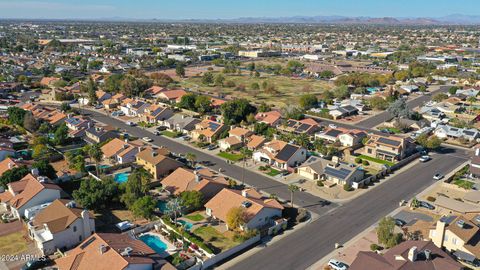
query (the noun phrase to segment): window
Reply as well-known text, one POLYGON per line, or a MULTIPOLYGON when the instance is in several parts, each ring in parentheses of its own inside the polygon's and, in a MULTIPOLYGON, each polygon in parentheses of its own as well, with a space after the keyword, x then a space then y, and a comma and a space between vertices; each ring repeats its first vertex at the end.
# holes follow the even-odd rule
POLYGON ((372 149, 369 148, 367 149, 369 154, 370 154, 372 153, 372 149))
POLYGON ((80 234, 79 239, 79 241, 82 241, 82 236, 80 234))
MULTIPOLYGON (((444 241, 448 241, 448 237, 449 239, 448 235, 445 235, 444 237, 444 241)), ((453 240, 453 239, 452 238, 452 240, 453 240)))
POLYGON ((76 232, 77 230, 76 226, 73 227, 73 232, 76 232))
POLYGON ((457 243, 457 239, 456 238, 452 238, 452 243, 456 245, 457 243))
POLYGON ((436 231, 431 231, 431 236, 434 237, 436 236, 436 231))

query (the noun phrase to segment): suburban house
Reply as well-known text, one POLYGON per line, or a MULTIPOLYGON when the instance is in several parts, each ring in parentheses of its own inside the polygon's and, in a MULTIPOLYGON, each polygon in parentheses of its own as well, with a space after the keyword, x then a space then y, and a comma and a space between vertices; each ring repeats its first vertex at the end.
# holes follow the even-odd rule
POLYGON ((446 116, 444 112, 441 111, 435 107, 430 105, 431 106, 426 105, 426 106, 421 107, 418 112, 422 115, 422 117, 430 121, 439 120, 443 119, 446 116))
POLYGON ((152 270, 156 261, 149 257, 156 252, 140 240, 132 238, 129 234, 101 233, 96 233, 83 241, 80 245, 66 253, 64 257, 56 259, 55 262, 59 270, 108 269, 114 270, 127 269, 131 269, 152 270))
POLYGON ((2 176, 4 172, 8 171, 8 170, 22 166, 29 166, 30 164, 30 163, 23 160, 14 159, 10 157, 8 157, 1 161, 0 162, 0 176, 2 176))
POLYGON ((370 270, 374 269, 391 270, 411 269, 434 270, 459 270, 464 269, 463 265, 457 262, 448 254, 441 249, 435 246, 433 242, 429 241, 405 241, 390 249, 383 254, 379 254, 372 251, 360 251, 348 269, 351 270, 370 270))
POLYGON ((123 100, 121 106, 120 104, 119 108, 126 116, 135 117, 136 117, 143 113, 144 109, 151 105, 142 101, 128 98, 124 100, 123 100))
POLYGON ((193 117, 181 114, 174 114, 173 116, 165 120, 161 121, 159 121, 160 126, 163 126, 172 131, 175 131, 184 133, 188 133, 195 129, 195 125, 201 122, 201 120, 197 118, 193 118, 193 117))
POLYGON ((468 261, 473 262, 476 258, 480 258, 480 227, 479 229, 480 217, 478 215, 472 220, 460 215, 461 216, 444 216, 439 220, 437 222, 435 228, 431 229, 429 233, 429 236, 432 242, 439 248, 441 248, 453 253, 458 258, 468 261))
POLYGON ((390 161, 400 160, 404 158, 408 147, 406 139, 400 137, 387 135, 370 134, 364 148, 363 153, 364 155, 383 160, 390 161))
POLYGON ((94 144, 102 143, 110 139, 116 138, 118 136, 117 135, 113 128, 109 127, 95 126, 93 126, 85 130, 85 135, 84 140, 89 143, 94 144))
POLYGON ((129 163, 135 161, 136 154, 140 152, 141 148, 143 147, 143 143, 136 141, 131 141, 125 140, 125 141, 115 138, 110 141, 101 147, 104 158, 111 160, 114 163, 122 164, 129 163))
POLYGON ((195 129, 191 131, 191 136, 193 140, 198 141, 202 140, 202 138, 203 138, 205 142, 209 142, 210 143, 214 142, 223 131, 227 128, 224 124, 213 121, 213 120, 206 119, 195 125, 195 129))
POLYGON ((253 132, 247 129, 238 127, 232 127, 229 132, 229 137, 226 138, 218 141, 218 146, 219 144, 220 149, 224 150, 231 149, 237 149, 241 147, 246 143, 248 139, 253 133, 253 132))
POLYGON ((53 201, 61 198, 61 188, 53 183, 49 183, 47 178, 40 176, 35 176, 31 174, 28 174, 20 180, 8 184, 8 189, 2 193, 0 193, 0 202, 7 210, 11 212, 14 217, 19 218, 23 217, 25 214, 25 210, 34 206, 53 201))
POLYGON ((97 90, 95 93, 95 94, 97 98, 97 102, 102 103, 103 101, 111 98, 111 94, 107 92, 101 90, 97 90))
POLYGON ((105 109, 110 110, 117 108, 126 97, 122 94, 118 93, 120 94, 116 94, 107 99, 103 100, 102 103, 105 109))
POLYGON ((480 138, 480 134, 478 130, 474 128, 469 129, 467 128, 459 128, 448 125, 438 125, 434 132, 434 136, 435 134, 438 138, 445 139, 449 138, 452 139, 458 139, 462 138, 467 140, 469 141, 473 141, 479 138, 480 138))
POLYGON ((312 181, 324 180, 332 184, 353 186, 352 185, 353 182, 357 182, 363 180, 364 176, 364 171, 355 165, 344 162, 338 160, 338 157, 333 157, 331 161, 329 160, 313 156, 311 156, 307 161, 296 169, 296 173, 305 178, 312 181))
POLYGON ((276 140, 272 140, 271 142, 265 143, 263 147, 255 152, 254 152, 252 157, 254 161, 267 163, 269 165, 274 166, 280 169, 285 170, 289 168, 298 166, 306 160, 307 150, 303 147, 287 143, 287 142, 276 140))
POLYGON ((253 151, 257 150, 264 145, 264 143, 268 140, 263 136, 255 135, 251 135, 247 140, 247 145, 246 145, 248 149, 253 151))
POLYGON ((37 248, 41 251, 43 255, 51 255, 58 249, 69 249, 76 246, 95 232, 95 222, 93 216, 86 210, 76 206, 73 201, 57 199, 43 209, 32 218, 27 224, 29 236, 35 243, 37 248))
POLYGON ((179 89, 175 90, 171 90, 163 91, 154 96, 162 100, 165 100, 176 103, 177 102, 179 102, 183 96, 187 94, 188 93, 184 90, 183 89, 179 89))
MULTIPOLYGON (((480 177, 480 147, 476 147, 474 153, 471 158, 470 165, 470 173, 475 177, 480 177)), ((1 170, 1 165, 0 168, 1 170)))
POLYGON ((139 166, 143 166, 153 177, 153 181, 158 180, 167 175, 168 175, 178 168, 183 166, 184 164, 168 157, 169 151, 164 148, 155 149, 148 147, 143 150, 136 155, 136 162, 139 166))
POLYGON ((156 105, 151 105, 147 107, 146 107, 143 112, 141 116, 142 120, 148 123, 154 123, 154 124, 163 122, 170 118, 174 115, 173 111, 167 107, 156 105))
POLYGON ((235 190, 224 188, 221 191, 205 204, 206 212, 207 215, 220 220, 226 223, 228 213, 232 208, 241 207, 245 210, 246 216, 245 224, 240 227, 244 230, 258 229, 272 225, 274 220, 282 217, 282 212, 284 208, 277 200, 268 198, 263 198, 262 195, 253 189, 235 190))
POLYGON ((55 82, 60 81, 61 78, 53 77, 44 77, 40 80, 39 84, 46 87, 50 87, 53 86, 55 82))
POLYGON ((367 133, 364 131, 355 129, 353 130, 348 129, 339 127, 335 128, 327 128, 325 131, 314 134, 316 139, 322 139, 327 141, 331 143, 340 142, 342 146, 347 147, 351 147, 360 145, 363 139, 367 137, 367 133))
POLYGON ((154 86, 151 87, 145 90, 144 94, 150 97, 151 97, 155 96, 161 92, 168 91, 168 89, 164 87, 154 85, 154 86))
POLYGON ((64 123, 64 121, 67 117, 68 116, 57 109, 48 107, 44 107, 36 104, 30 103, 26 103, 20 107, 23 109, 31 112, 35 118, 40 119, 49 123, 50 124, 55 126, 64 123))
POLYGON ((354 115, 358 113, 359 109, 356 107, 349 105, 342 105, 338 106, 334 105, 329 107, 329 115, 333 117, 333 119, 339 119, 348 116, 354 115))
POLYGON ((306 134, 311 135, 313 134, 320 129, 320 127, 316 120, 310 118, 306 118, 306 119, 299 120, 291 119, 287 120, 285 124, 284 125, 280 125, 279 124, 278 129, 286 132, 291 132, 297 134, 306 134))
POLYGON ((280 124, 281 118, 281 113, 278 111, 270 111, 268 112, 260 112, 256 114, 255 118, 258 122, 267 124, 271 126, 275 126, 279 124, 280 124))
POLYGON ((66 125, 69 129, 69 135, 72 137, 83 137, 86 129, 91 127, 93 122, 89 119, 83 117, 71 116, 69 115, 65 121, 66 125))
POLYGON ((197 170, 193 171, 183 168, 178 168, 162 180, 161 183, 164 189, 168 191, 169 193, 177 196, 185 191, 198 191, 202 193, 204 199, 208 199, 214 196, 224 188, 228 188, 228 181, 225 180, 225 178, 216 176, 212 177, 208 171, 204 175, 202 172, 209 169, 197 170))

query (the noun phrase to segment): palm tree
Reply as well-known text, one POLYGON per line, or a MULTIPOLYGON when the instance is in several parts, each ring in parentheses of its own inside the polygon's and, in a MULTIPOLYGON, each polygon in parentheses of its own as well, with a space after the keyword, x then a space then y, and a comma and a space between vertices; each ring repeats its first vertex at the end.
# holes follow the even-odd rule
POLYGON ((98 165, 101 160, 102 160, 103 154, 103 153, 99 145, 97 144, 91 145, 88 150, 88 153, 87 153, 92 160, 95 161, 96 167, 96 173, 98 177, 99 175, 99 170, 98 165))
POLYGON ((190 162, 190 166, 193 167, 195 167, 196 155, 193 153, 190 152, 186 154, 186 159, 190 162))
POLYGON ((177 221, 177 213, 180 212, 181 214, 182 206, 182 201, 181 199, 177 197, 178 198, 174 198, 168 201, 167 206, 167 211, 174 214, 174 222, 176 225, 177 221))
POLYGON ((294 193, 298 191, 299 191, 299 187, 297 185, 291 184, 288 187, 288 189, 291 193, 291 206, 293 209, 294 199, 294 193))
POLYGON ((144 194, 146 194, 149 188, 149 185, 151 181, 152 177, 152 176, 147 170, 142 167, 138 168, 136 168, 131 175, 132 177, 136 177, 140 180, 141 186, 141 192, 144 194))

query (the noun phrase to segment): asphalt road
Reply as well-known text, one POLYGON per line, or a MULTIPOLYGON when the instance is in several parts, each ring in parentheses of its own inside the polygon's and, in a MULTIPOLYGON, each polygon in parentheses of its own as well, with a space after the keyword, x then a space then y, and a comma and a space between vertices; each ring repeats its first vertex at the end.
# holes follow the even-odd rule
MULTIPOLYGON (((212 155, 207 154, 202 150, 176 142, 162 136, 155 136, 150 132, 139 127, 130 127, 120 120, 110 117, 98 112, 91 110, 82 109, 82 113, 87 113, 90 117, 100 122, 125 130, 130 134, 139 138, 146 137, 153 139, 152 143, 158 146, 163 145, 173 152, 180 153, 194 153, 198 162, 207 160, 216 164, 210 168, 217 170, 221 168, 224 174, 241 182, 243 170, 245 174, 245 183, 270 194, 274 194, 284 201, 289 201, 291 196, 287 185, 246 169, 245 170, 240 166, 229 164, 223 159, 212 155)), ((303 207, 317 214, 322 214, 337 206, 334 202, 327 206, 322 206, 325 200, 305 192, 296 192, 294 195, 294 203, 298 206, 303 207)))
POLYGON ((434 172, 448 173, 466 160, 467 154, 462 150, 449 149, 450 154, 434 154, 432 160, 426 163, 418 163, 408 170, 398 174, 367 193, 351 201, 314 221, 303 228, 291 234, 256 253, 230 268, 231 269, 269 269, 282 270, 305 269, 333 251, 335 243, 344 243, 363 231, 398 207, 399 202, 404 199, 408 200, 435 182, 432 178, 434 172))

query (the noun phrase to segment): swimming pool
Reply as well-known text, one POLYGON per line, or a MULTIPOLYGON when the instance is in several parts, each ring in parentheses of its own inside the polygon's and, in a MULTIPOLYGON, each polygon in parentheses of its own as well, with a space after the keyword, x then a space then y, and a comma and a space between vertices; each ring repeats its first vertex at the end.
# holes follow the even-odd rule
POLYGON ((164 201, 158 201, 157 204, 157 206, 162 213, 168 212, 169 208, 168 207, 168 202, 164 201))
POLYGON ((114 181, 116 181, 118 183, 125 183, 128 179, 129 174, 127 173, 118 173, 114 175, 114 181))
POLYGON ((193 226, 193 224, 187 221, 183 220, 177 220, 178 223, 182 224, 182 226, 184 226, 187 231, 190 231, 193 226))
POLYGON ((166 243, 165 243, 157 236, 150 234, 145 234, 141 236, 140 235, 139 239, 155 251, 156 253, 161 254, 166 251, 167 247, 166 243))

